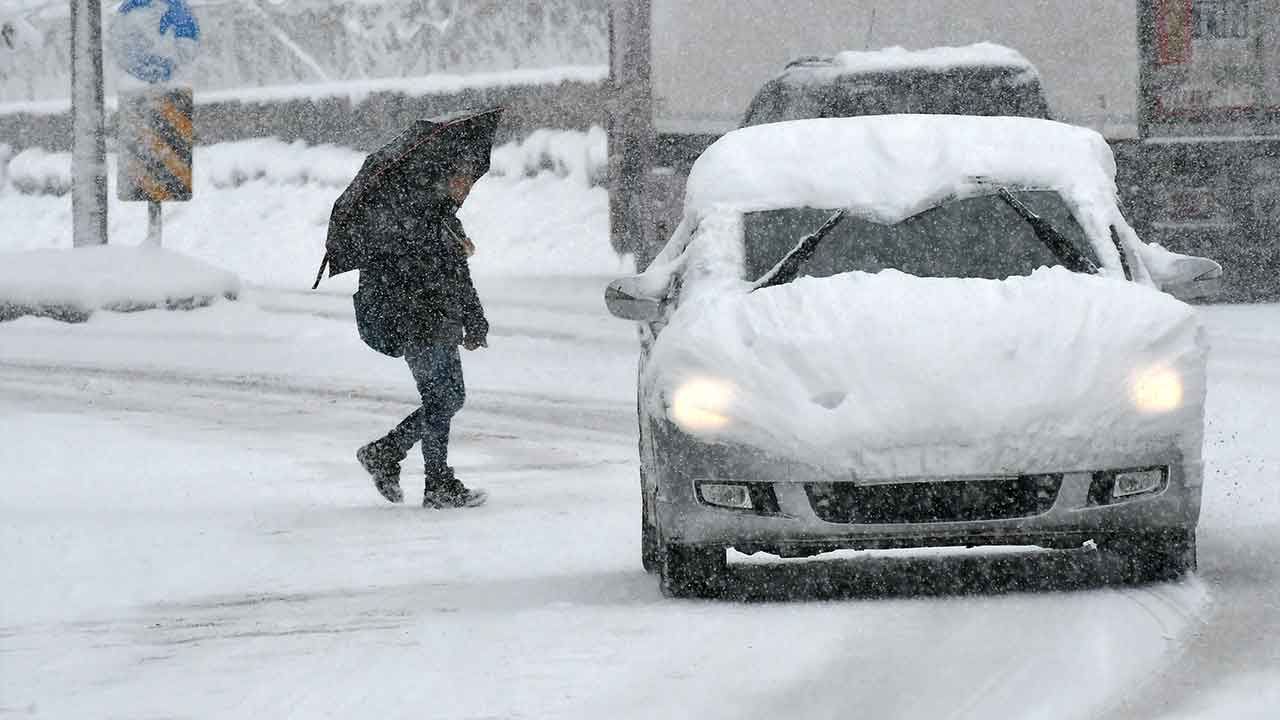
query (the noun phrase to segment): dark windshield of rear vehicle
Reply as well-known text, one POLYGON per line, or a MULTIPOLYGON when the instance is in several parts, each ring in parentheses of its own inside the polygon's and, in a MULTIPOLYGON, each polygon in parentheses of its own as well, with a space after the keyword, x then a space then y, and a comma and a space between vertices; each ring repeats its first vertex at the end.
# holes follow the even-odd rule
MULTIPOLYGON (((894 225, 883 225, 848 215, 829 233, 803 268, 802 274, 821 277, 852 271, 877 272, 884 269, 895 269, 918 276, 1002 279, 1018 275, 1028 275, 1039 267, 1061 265, 1025 220, 995 194, 950 202, 923 212, 894 225)), ((832 210, 803 208, 747 213, 744 218, 745 278, 758 280, 795 247, 799 239, 823 223, 832 210)), ((1096 254, 1067 206, 1055 191, 1017 191, 1016 196, 1034 212, 1046 220, 1097 264, 1096 254)))
POLYGON ((830 117, 848 117, 904 113, 997 116, 1047 117, 1047 108, 1038 81, 1024 72, 1000 68, 963 68, 945 72, 917 71, 844 76, 829 82, 806 82, 785 75, 766 84, 752 102, 742 124, 746 126, 791 120, 830 117))

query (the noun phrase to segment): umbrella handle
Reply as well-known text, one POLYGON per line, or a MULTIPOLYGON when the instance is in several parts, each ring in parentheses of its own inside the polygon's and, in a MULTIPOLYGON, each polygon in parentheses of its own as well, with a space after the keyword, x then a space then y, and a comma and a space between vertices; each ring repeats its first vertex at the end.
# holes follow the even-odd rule
POLYGON ((315 280, 311 289, 316 290, 329 263, 329 254, 327 251, 322 259, 322 261, 316 275, 315 280))

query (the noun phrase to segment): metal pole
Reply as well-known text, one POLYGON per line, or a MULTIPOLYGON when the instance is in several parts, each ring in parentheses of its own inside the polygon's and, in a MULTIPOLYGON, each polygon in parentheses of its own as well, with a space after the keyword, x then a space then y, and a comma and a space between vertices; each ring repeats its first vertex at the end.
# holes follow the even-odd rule
POLYGON ((154 201, 148 201, 148 231, 146 241, 147 245, 153 247, 161 247, 162 243, 162 203, 154 201))
POLYGON ((107 241, 107 184, 105 154, 103 70, 100 0, 71 0, 72 44, 72 70, 71 89, 73 124, 73 143, 72 154, 73 176, 72 198, 74 247, 105 245, 107 241))

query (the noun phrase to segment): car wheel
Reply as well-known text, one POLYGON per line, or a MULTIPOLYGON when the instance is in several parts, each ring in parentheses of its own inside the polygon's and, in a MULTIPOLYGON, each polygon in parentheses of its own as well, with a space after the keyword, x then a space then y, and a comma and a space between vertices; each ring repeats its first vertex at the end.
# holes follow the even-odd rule
POLYGON ((652 515, 651 504, 651 499, 645 488, 642 470, 641 493, 642 497, 641 510, 641 558, 644 571, 651 574, 658 571, 660 562, 659 553, 659 542, 656 528, 650 519, 652 515))
POLYGON ((661 546, 660 588, 664 596, 671 598, 710 597, 722 590, 727 572, 726 548, 694 546, 668 543, 661 546))
POLYGON ((1112 539, 1103 547, 1120 561, 1124 580, 1132 582, 1156 582, 1176 579, 1197 568, 1197 557, 1196 534, 1194 529, 1175 530, 1125 535, 1112 539))

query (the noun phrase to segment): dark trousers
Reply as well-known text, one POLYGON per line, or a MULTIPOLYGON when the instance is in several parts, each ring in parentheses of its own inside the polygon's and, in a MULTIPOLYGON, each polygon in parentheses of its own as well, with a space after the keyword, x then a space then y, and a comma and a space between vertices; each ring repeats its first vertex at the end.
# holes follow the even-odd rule
POLYGON ((447 473, 447 456, 451 419, 462 407, 465 401, 465 387, 458 347, 444 344, 428 344, 408 348, 404 356, 417 386, 422 405, 403 420, 386 436, 403 459, 416 442, 421 444, 427 481, 442 477, 447 473))

